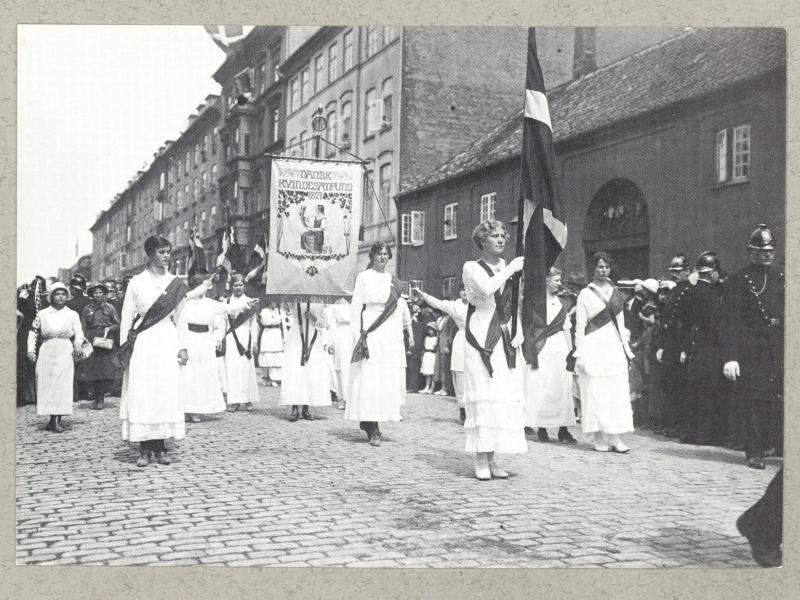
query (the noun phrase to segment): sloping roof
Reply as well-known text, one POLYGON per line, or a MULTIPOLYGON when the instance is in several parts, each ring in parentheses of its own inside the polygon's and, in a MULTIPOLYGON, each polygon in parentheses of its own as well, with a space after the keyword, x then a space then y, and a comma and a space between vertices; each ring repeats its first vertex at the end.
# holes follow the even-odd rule
MULTIPOLYGON (((691 30, 647 48, 554 89, 548 93, 551 118, 556 143, 687 100, 698 98, 741 82, 759 77, 777 69, 786 69, 786 39, 784 30, 772 28, 707 28, 691 30)), ((522 109, 511 119, 474 141, 431 174, 407 185, 403 192, 430 186, 459 175, 474 171, 519 155, 522 141, 522 109)))

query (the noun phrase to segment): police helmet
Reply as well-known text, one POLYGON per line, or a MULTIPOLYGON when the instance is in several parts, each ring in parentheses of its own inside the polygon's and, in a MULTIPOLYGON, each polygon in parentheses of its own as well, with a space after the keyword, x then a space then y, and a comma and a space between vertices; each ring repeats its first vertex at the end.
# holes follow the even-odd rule
POLYGON ((765 250, 775 250, 773 234, 766 225, 762 223, 752 232, 749 240, 748 247, 752 249, 765 250))
POLYGON ((709 272, 714 270, 719 271, 721 270, 720 262, 715 252, 711 251, 706 251, 699 255, 696 264, 696 270, 700 273, 709 272))

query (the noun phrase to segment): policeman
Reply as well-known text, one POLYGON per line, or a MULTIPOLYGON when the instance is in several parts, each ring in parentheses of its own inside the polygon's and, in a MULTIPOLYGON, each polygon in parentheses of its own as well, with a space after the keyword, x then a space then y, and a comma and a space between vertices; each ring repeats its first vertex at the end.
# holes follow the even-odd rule
POLYGON ((681 347, 686 338, 685 324, 682 319, 681 304, 690 288, 688 277, 690 273, 690 263, 684 254, 676 254, 672 259, 669 269, 671 277, 676 285, 669 293, 661 310, 661 317, 654 341, 657 361, 663 365, 661 376, 661 386, 663 397, 663 418, 664 432, 667 436, 676 437, 680 436, 679 425, 679 415, 685 411, 686 395, 686 350, 681 347))
POLYGON ((722 300, 722 286, 719 281, 721 271, 720 262, 715 253, 709 251, 701 254, 696 262, 697 282, 695 286, 690 287, 680 308, 682 318, 686 324, 685 333, 687 337, 682 345, 687 355, 687 402, 681 417, 681 438, 683 442, 705 445, 721 444, 723 406, 725 399, 721 389, 722 379, 719 334, 722 300))
POLYGON ((720 337, 724 376, 735 383, 734 389, 744 420, 746 466, 756 469, 765 469, 764 457, 766 449, 773 447, 782 453, 783 397, 783 342, 784 334, 783 319, 785 295, 784 273, 772 268, 775 257, 775 247, 772 233, 764 223, 752 232, 749 243, 750 264, 732 276, 726 285, 723 301, 723 317, 720 337))

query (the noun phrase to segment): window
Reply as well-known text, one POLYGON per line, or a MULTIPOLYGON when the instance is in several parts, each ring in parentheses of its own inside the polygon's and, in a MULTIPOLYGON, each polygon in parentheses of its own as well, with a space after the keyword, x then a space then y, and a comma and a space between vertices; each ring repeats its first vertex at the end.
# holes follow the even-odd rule
POLYGON ((168 170, 168 185, 172 185, 176 178, 176 169, 175 164, 172 158, 169 159, 170 166, 168 170))
POLYGON ((442 299, 452 299, 456 297, 456 276, 445 276, 442 281, 442 299))
POLYGON ((290 80, 289 105, 289 112, 291 113, 298 109, 301 104, 299 89, 299 80, 297 76, 296 76, 290 80))
POLYGON ((263 93, 267 87, 267 70, 266 59, 258 64, 259 93, 263 93))
POLYGON ((177 173, 178 177, 184 174, 185 172, 185 168, 182 159, 178 161, 177 173))
POLYGON ((188 174, 190 168, 191 156, 191 151, 187 149, 185 160, 185 173, 188 174))
POLYGON ((314 77, 314 88, 315 92, 318 92, 325 87, 324 76, 324 59, 322 53, 315 58, 314 65, 315 74, 314 77))
POLYGON ((444 206, 444 230, 443 234, 444 240, 451 240, 457 238, 457 203, 454 203, 444 206))
POLYGON ((350 146, 350 139, 352 128, 352 104, 350 101, 342 102, 341 111, 341 145, 346 148, 350 146))
POLYGON ((364 134, 367 138, 379 129, 379 117, 377 109, 377 91, 373 88, 366 92, 365 97, 365 120, 364 122, 365 128, 364 134))
POLYGON ((194 153, 194 164, 195 166, 199 165, 201 161, 200 156, 200 151, 201 151, 199 142, 195 144, 194 153))
POLYGON ((328 83, 335 81, 338 76, 338 46, 335 42, 329 46, 328 51, 328 83))
POLYGON ((480 213, 480 222, 488 220, 495 220, 496 193, 489 193, 481 196, 480 213))
POLYGON ((215 164, 216 165, 212 165, 211 174, 211 186, 216 186, 217 182, 217 165, 215 164))
POLYGON ((398 37, 398 28, 391 26, 384 26, 383 29, 383 44, 387 45, 393 41, 398 37))
POLYGON ((408 212, 401 215, 401 236, 401 245, 410 245, 411 241, 411 216, 408 212))
POLYGON ((410 241, 412 245, 424 245, 425 220, 425 215, 424 211, 411 211, 411 226, 410 241))
POLYGON ((727 130, 722 130, 717 132, 716 139, 716 183, 724 183, 727 179, 727 130))
POLYGON ((751 128, 749 124, 719 130, 716 135, 715 152, 715 178, 717 184, 745 182, 749 180, 749 176, 751 153, 751 128))
POLYGON ((272 76, 272 80, 276 82, 279 80, 280 76, 279 66, 280 64, 280 48, 273 48, 270 53, 271 57, 272 76))
POLYGON ((392 78, 388 78, 383 82, 381 96, 382 94, 382 106, 381 129, 385 129, 391 127, 392 117, 392 106, 393 84, 392 78))
POLYGON ((366 57, 369 58, 374 54, 380 49, 379 44, 379 27, 367 27, 366 53, 366 57))
POLYGON ((414 287, 419 289, 419 290, 424 292, 424 281, 422 280, 415 280, 413 279, 409 281, 409 287, 414 287))
POLYGON ((131 240, 131 238, 132 230, 130 225, 127 225, 126 230, 126 242, 130 242, 131 240))
POLYGON ((737 182, 747 180, 749 175, 750 157, 750 125, 744 125, 733 128, 733 175, 732 180, 737 182))
POLYGON ((218 131, 218 127, 214 126, 211 139, 211 151, 212 155, 216 155, 217 149, 218 131))
POLYGON ((200 182, 198 178, 194 178, 193 181, 193 200, 197 201, 200 197, 200 182))
POLYGON ((297 147, 295 146, 296 142, 296 138, 292 137, 291 137, 288 144, 287 148, 289 148, 289 152, 290 156, 294 156, 296 155, 297 147))
POLYGON ((184 185, 183 195, 184 194, 183 198, 185 203, 188 204, 190 203, 190 187, 188 183, 184 185))
POLYGON ((202 211, 201 214, 199 228, 199 235, 203 237, 206 233, 206 220, 207 216, 206 211, 202 211))
POLYGON ((210 135, 206 134, 203 139, 202 147, 201 150, 201 154, 202 162, 206 162, 207 160, 207 155, 209 144, 209 136, 210 135))
POLYGON ((208 189, 209 185, 208 174, 206 171, 203 171, 201 175, 201 187, 203 191, 209 190, 208 189))
POLYGON ((178 190, 177 193, 176 206, 176 210, 182 207, 183 201, 183 195, 181 190, 178 190))
POLYGON ((299 148, 300 156, 305 157, 307 153, 306 146, 308 145, 305 143, 306 139, 306 131, 302 131, 299 136, 299 148))
POLYGON ((371 223, 373 219, 373 198, 374 176, 372 171, 367 171, 366 175, 367 183, 367 187, 364 201, 362 205, 362 218, 361 220, 363 226, 371 223))
POLYGON ((279 137, 279 109, 274 107, 271 111, 271 142, 274 143, 278 141, 279 137))
POLYGON ((214 230, 214 226, 216 218, 217 208, 215 204, 214 206, 212 206, 210 210, 209 223, 209 230, 212 231, 214 230))
POLYGON ((354 61, 353 42, 353 30, 348 30, 343 37, 343 71, 346 72, 350 70, 353 66, 354 61))
POLYGON ((163 172, 160 174, 159 183, 159 190, 162 191, 165 189, 166 183, 166 174, 167 173, 163 172))
POLYGON ((388 163, 381 166, 379 170, 379 195, 381 214, 381 219, 389 219, 393 214, 393 209, 391 195, 391 164, 388 163))
MULTIPOLYGON (((327 113, 328 132, 327 139, 336 144, 338 139, 337 122, 337 115, 334 104, 333 110, 327 113)), ((335 154, 336 148, 330 144, 326 144, 327 150, 327 156, 331 156, 335 154)))
POLYGON ((309 82, 310 76, 309 69, 307 68, 301 72, 300 95, 300 105, 304 104, 310 99, 309 90, 309 82))
POLYGON ((250 154, 251 144, 251 135, 246 133, 243 137, 244 145, 244 152, 245 156, 250 154))

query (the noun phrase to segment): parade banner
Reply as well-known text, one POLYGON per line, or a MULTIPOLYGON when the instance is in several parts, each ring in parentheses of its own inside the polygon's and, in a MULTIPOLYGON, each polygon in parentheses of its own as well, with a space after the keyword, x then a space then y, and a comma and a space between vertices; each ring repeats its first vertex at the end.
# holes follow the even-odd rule
POLYGON ((267 260, 266 295, 288 301, 325 302, 330 303, 352 294, 357 268, 358 239, 363 191, 363 165, 354 162, 309 160, 290 158, 273 158, 271 170, 269 239, 267 260))

